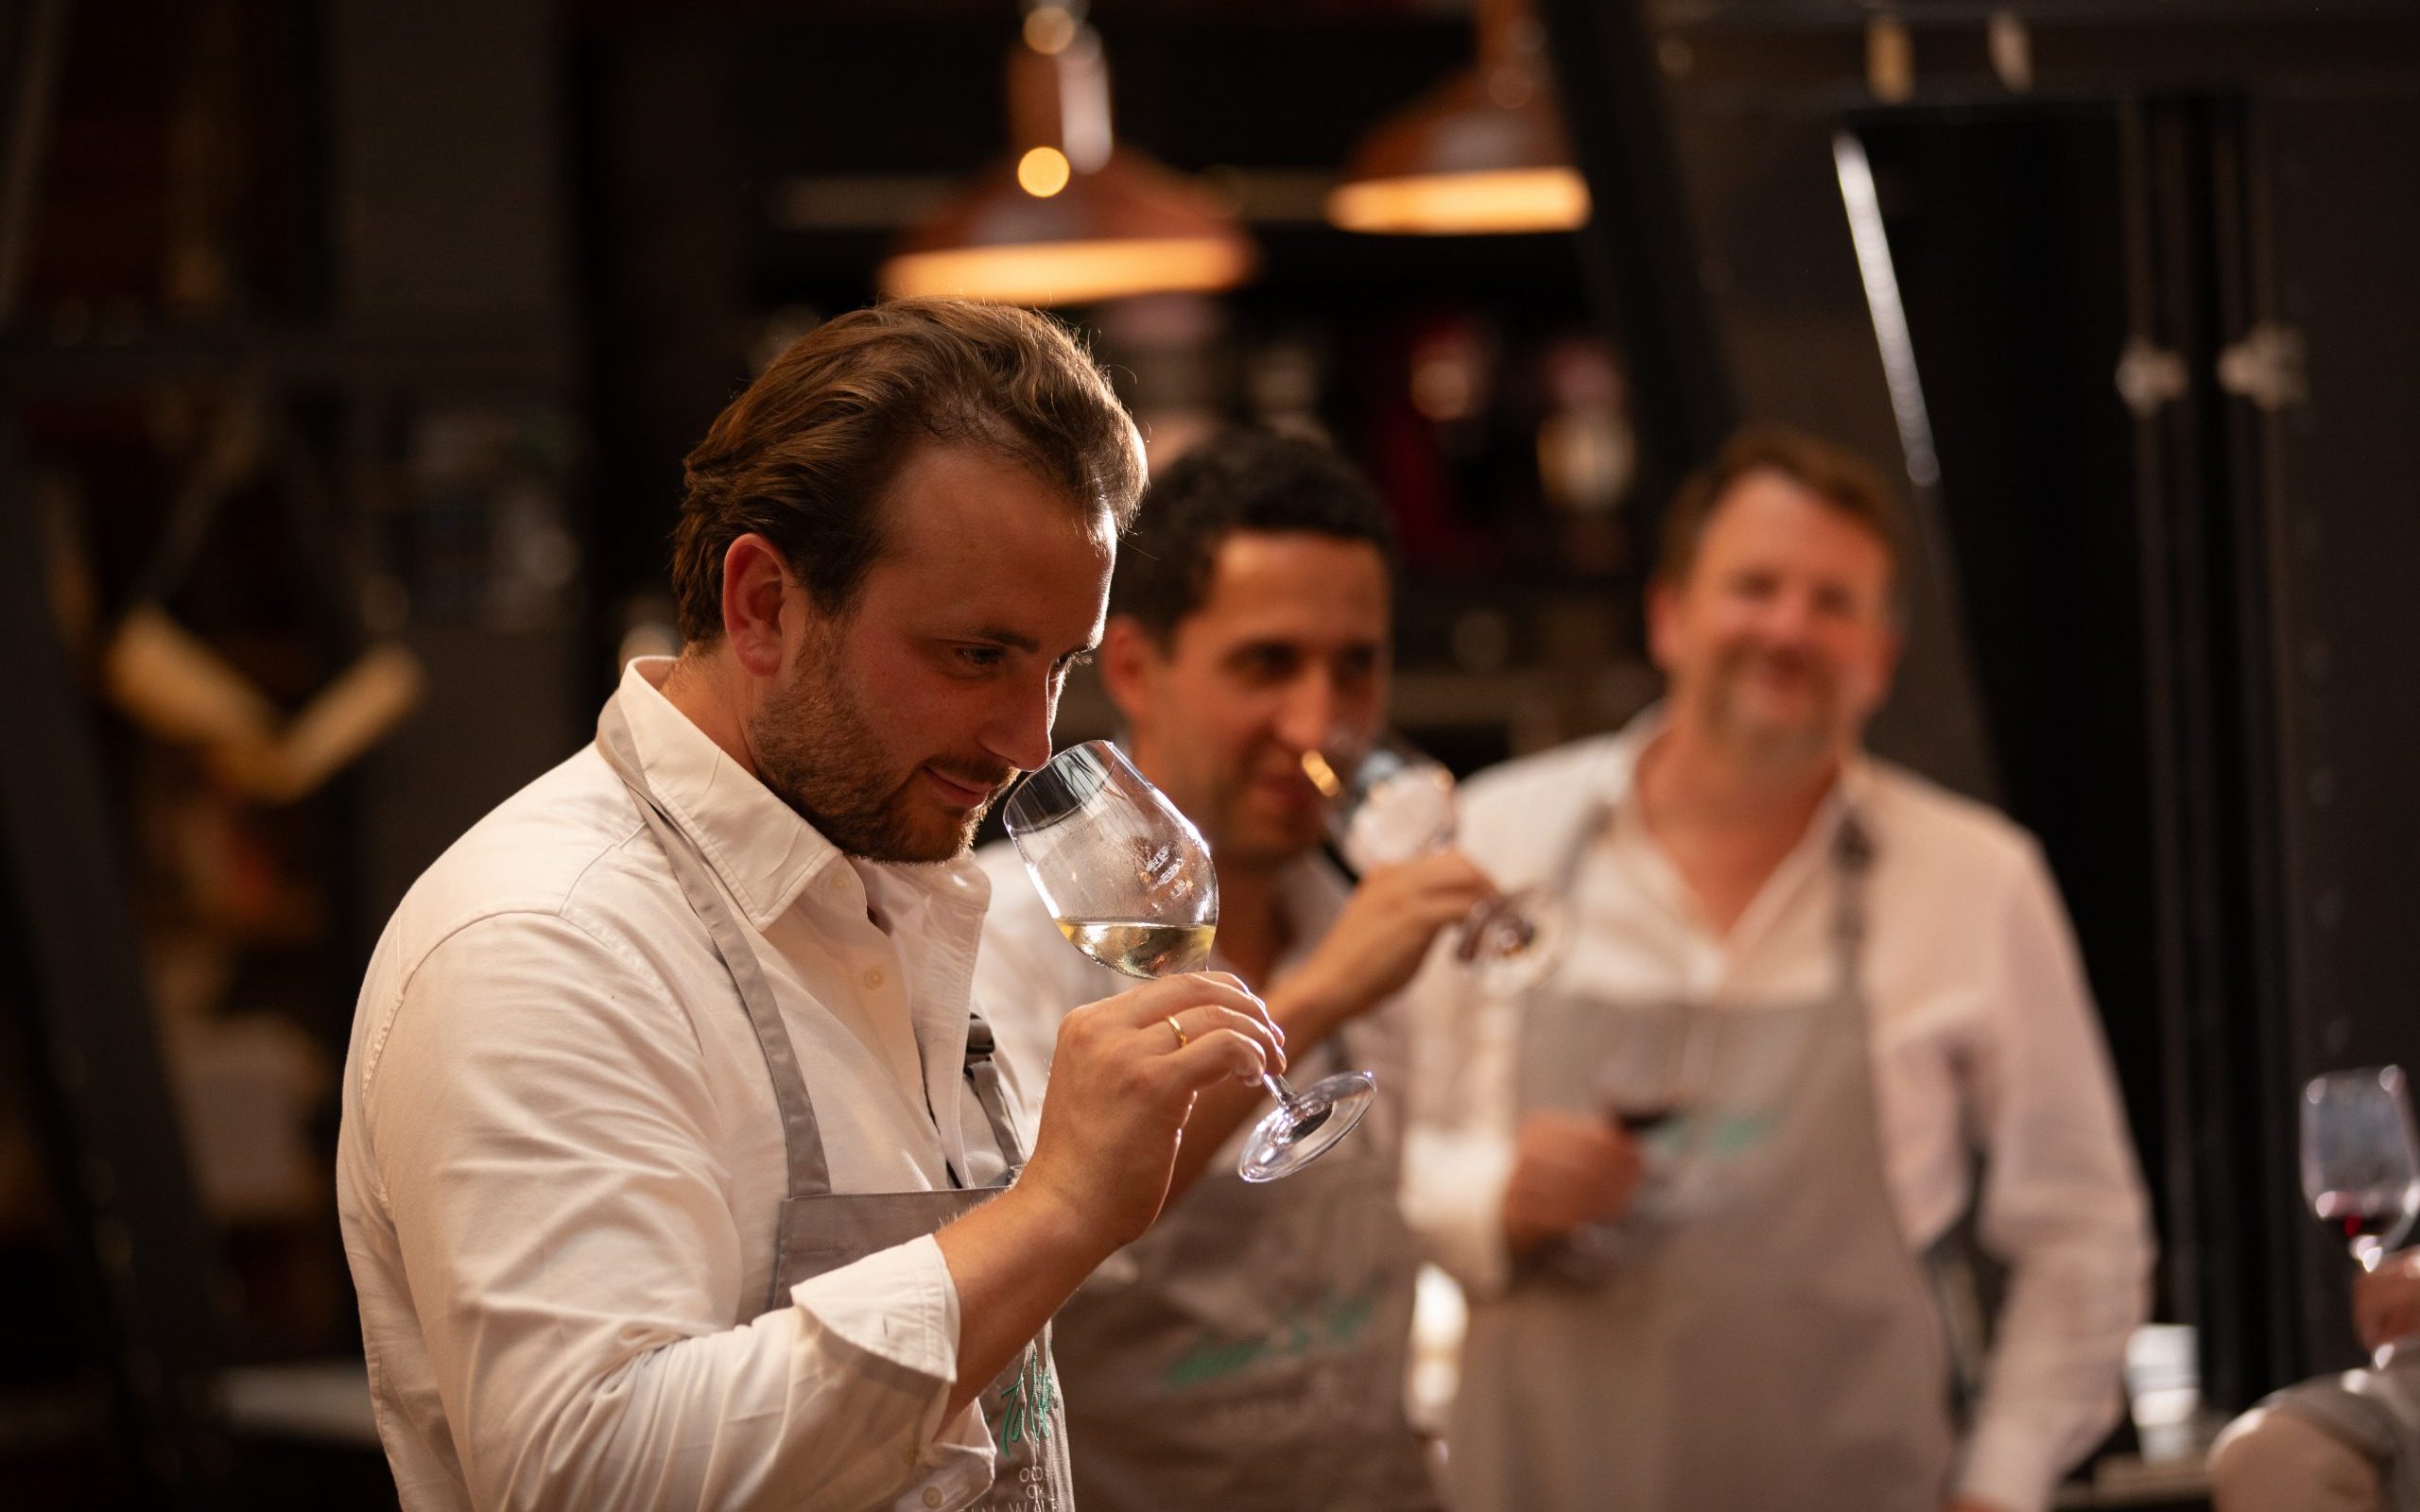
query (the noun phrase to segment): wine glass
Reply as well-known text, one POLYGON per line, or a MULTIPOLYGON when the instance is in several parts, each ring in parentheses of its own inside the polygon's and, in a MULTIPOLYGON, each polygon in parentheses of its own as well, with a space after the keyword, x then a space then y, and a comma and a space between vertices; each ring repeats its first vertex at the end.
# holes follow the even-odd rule
MULTIPOLYGON (((1208 848, 1194 826, 1107 741, 1094 741, 1062 751, 1022 782, 1004 806, 1006 827, 1047 910, 1070 943, 1102 965, 1131 976, 1151 978, 1199 970, 1209 958, 1218 918, 1218 885, 1208 848)), ((1253 1131, 1237 1167, 1244 1179, 1259 1183, 1290 1175, 1328 1149, 1359 1121, 1373 1097, 1374 1081, 1366 1072, 1335 1074, 1299 1093, 1274 1072, 1261 1078, 1278 1105, 1253 1131)))
MULTIPOLYGON (((1328 802, 1330 834, 1347 862, 1359 870, 1412 860, 1451 846, 1458 833, 1454 779, 1443 765, 1392 735, 1358 742, 1340 730, 1323 750, 1305 751, 1302 768, 1328 802)), ((1564 913, 1559 902, 1537 888, 1525 888, 1477 905, 1461 923, 1460 952, 1483 988, 1498 995, 1515 995, 1538 985, 1550 973, 1559 957, 1564 932, 1564 913)))
POLYGON ((2318 1218, 2341 1229, 2353 1257, 2366 1270, 2375 1270, 2382 1257, 2407 1239, 2420 1211, 2420 1138, 2416 1140, 2403 1071, 2393 1065, 2328 1073, 2308 1082, 2303 1093, 2301 1168, 2305 1194, 2318 1218))
POLYGON ((1603 1036, 1605 1052, 1596 1077, 1598 1094, 1606 1117, 1634 1139, 1647 1140, 1668 1127, 1703 1093, 1709 1038, 1698 1032, 1698 1014, 1685 1005, 1614 1010, 1603 1036))

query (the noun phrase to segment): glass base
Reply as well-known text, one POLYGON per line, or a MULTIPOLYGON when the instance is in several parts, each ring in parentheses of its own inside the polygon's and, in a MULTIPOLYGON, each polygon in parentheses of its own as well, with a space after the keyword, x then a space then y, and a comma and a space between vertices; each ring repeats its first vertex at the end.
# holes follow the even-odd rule
POLYGON ((1524 888, 1482 905, 1463 924, 1462 954, 1482 991, 1498 998, 1518 996, 1541 985, 1560 962, 1564 941, 1566 913, 1558 900, 1537 888, 1524 888))
POLYGON ((1350 1132, 1367 1110, 1374 1094, 1374 1080, 1368 1073, 1351 1072, 1332 1075, 1299 1092, 1292 1109, 1281 1104, 1265 1116, 1253 1130, 1238 1162, 1238 1174, 1248 1182, 1265 1182, 1282 1178, 1303 1168, 1350 1132))

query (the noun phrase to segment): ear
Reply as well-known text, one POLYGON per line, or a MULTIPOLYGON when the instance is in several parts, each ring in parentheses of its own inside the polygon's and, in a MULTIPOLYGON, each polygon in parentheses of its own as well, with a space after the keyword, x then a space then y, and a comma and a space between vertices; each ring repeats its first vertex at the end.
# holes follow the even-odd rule
POLYGON ((789 639, 806 610, 806 598, 777 548, 763 536, 748 532, 732 541, 723 562, 721 609, 725 644, 740 668, 754 678, 772 679, 782 674, 789 639))
POLYGON ((1645 595, 1648 649, 1651 660, 1658 668, 1668 674, 1677 657, 1680 615, 1677 593, 1666 579, 1658 578, 1651 581, 1645 595))
POLYGON ((1106 622, 1098 661, 1102 686, 1125 721, 1132 725, 1138 711, 1148 708, 1155 677, 1166 660, 1149 630, 1132 615, 1115 615, 1106 622))
POLYGON ((1871 709, 1879 709, 1889 696, 1905 649, 1905 632, 1894 626, 1881 633, 1872 665, 1871 709))

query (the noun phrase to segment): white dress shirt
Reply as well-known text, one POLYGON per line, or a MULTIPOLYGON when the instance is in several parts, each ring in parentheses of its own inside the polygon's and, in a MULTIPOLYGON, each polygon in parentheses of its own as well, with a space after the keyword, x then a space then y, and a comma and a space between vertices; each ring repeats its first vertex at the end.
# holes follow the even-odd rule
MULTIPOLYGON (((1595 813, 1611 819, 1582 850, 1569 897, 1572 936, 1559 979, 1569 988, 1621 998, 1733 1002, 1818 998, 1831 983, 1834 875, 1827 857, 1845 805, 1853 804, 1875 846, 1862 966, 1887 1189, 1910 1250, 1924 1252, 1978 1199, 1979 1239, 2012 1270, 1981 1399, 1962 1450, 1961 1492, 2020 1512, 2045 1507, 2058 1477, 2115 1423, 2125 1339, 2147 1314, 2151 1247, 2144 1194, 2087 985, 2055 889, 2032 838, 1994 812, 1881 762, 1853 761, 1804 836, 1727 936, 1718 935, 1641 820, 1632 782, 1637 757, 1660 727, 1652 712, 1617 735, 1579 743, 1486 773, 1462 789, 1461 844, 1503 887, 1559 886, 1562 861, 1595 813), (1979 1199, 1970 1176, 1978 1154, 1986 1160, 1979 1199)), ((1478 1000, 1466 975, 1435 956, 1412 990, 1418 1033, 1404 1205, 1435 1257, 1482 1307, 1511 1277, 1499 1215, 1512 1161, 1517 1016, 1511 1004, 1478 1000)))
MULTIPOLYGON (((766 1062, 736 988, 624 784, 592 746, 544 775, 475 825, 419 879, 382 935, 360 995, 344 1080, 337 1169, 339 1214, 359 1299, 377 1421, 406 1508, 963 1507, 991 1485, 994 1447, 977 1405, 942 1420, 957 1368, 958 1296, 936 1242, 924 1237, 803 1282, 766 1314, 786 1173, 784 1136, 766 1062)), ((698 846, 757 951, 813 1100, 836 1193, 917 1192, 995 1180, 1006 1165, 963 1074, 970 980, 990 885, 971 861, 899 868, 846 858, 721 750, 657 691, 670 662, 633 662, 616 694, 641 764, 678 828, 698 846)))

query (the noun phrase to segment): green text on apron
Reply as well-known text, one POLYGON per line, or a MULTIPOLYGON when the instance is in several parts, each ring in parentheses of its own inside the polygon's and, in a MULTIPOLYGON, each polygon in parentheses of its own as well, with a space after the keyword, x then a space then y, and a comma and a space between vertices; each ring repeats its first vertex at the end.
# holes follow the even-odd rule
POLYGON ((1401 1108, 1383 1097, 1353 1136, 1281 1184, 1247 1185, 1223 1160, 1065 1306, 1054 1323, 1055 1349, 1069 1384, 1078 1487, 1092 1512, 1428 1512, 1439 1505, 1423 1447, 1408 1423, 1402 1403, 1418 1255, 1395 1203, 1401 1108))
MULTIPOLYGON (((1556 1107, 1598 1110, 1581 1047, 1600 1042, 1601 1016, 1633 1012, 1698 1013, 1710 1040, 1709 1096, 1665 1131, 1719 1164, 1720 1199, 1634 1234, 1612 1263, 1552 1255, 1525 1269, 1506 1297, 1474 1307, 1449 1447, 1455 1504, 1471 1512, 1938 1512, 1947 1497, 1953 1449, 1945 1348, 1934 1297, 1891 1209, 1879 1140, 1860 974, 1868 842, 1854 816, 1843 816, 1832 852, 1838 888, 1833 989, 1819 1002, 1763 1005, 1626 1004, 1546 989, 1522 1005, 1519 1110, 1556 1107)), ((1567 885, 1604 820, 1584 828, 1563 869, 1567 885)))
MULTIPOLYGON (((746 1321, 788 1303, 788 1291, 804 1280, 935 1231, 996 1194, 997 1188, 870 1194, 834 1193, 811 1099, 775 1001, 744 931, 733 916, 700 858, 661 808, 636 757, 627 721, 618 708, 609 708, 599 725, 599 749, 629 788, 740 993, 765 1057, 783 1124, 788 1175, 776 1231, 777 1253, 768 1295, 737 1321, 746 1321)), ((986 1389, 978 1399, 996 1451, 993 1486, 972 1505, 987 1512, 1071 1508, 1064 1417, 1046 1328, 986 1389)), ((1001 1184, 1014 1180, 1024 1155, 1007 1112, 988 1026, 971 1015, 966 1071, 1008 1168, 1001 1184)), ((926 1506, 911 1493, 901 1505, 926 1506)))

